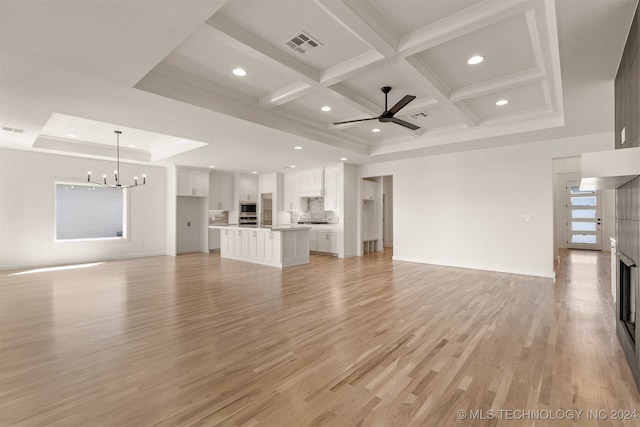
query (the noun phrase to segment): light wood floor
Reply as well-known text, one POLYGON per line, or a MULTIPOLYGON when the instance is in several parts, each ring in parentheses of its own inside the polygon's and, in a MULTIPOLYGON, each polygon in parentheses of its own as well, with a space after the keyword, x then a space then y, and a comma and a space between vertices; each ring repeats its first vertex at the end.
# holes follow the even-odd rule
MULTIPOLYGON (((117 261, 86 268, 12 276, 0 271, 1 322, 0 349, 0 424, 4 426, 170 426, 183 425, 278 426, 421 425, 432 426, 533 425, 533 421, 498 419, 480 421, 458 420, 457 410, 547 409, 556 410, 640 410, 640 398, 614 332, 614 315, 609 293, 608 253, 564 251, 555 283, 548 279, 397 262, 387 253, 343 260, 313 255, 311 264, 282 270, 222 259, 216 254, 196 254, 117 261)), ((542 421, 534 425, 639 425, 640 421, 587 420, 585 413, 578 422, 542 421)))

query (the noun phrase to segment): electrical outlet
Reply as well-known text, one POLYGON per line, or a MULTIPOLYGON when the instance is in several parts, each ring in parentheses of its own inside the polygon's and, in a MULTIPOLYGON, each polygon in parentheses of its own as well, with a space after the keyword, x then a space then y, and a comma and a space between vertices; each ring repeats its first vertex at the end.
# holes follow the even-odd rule
POLYGON ((531 215, 529 214, 523 214, 522 219, 523 217, 523 221, 527 222, 531 221, 531 215))

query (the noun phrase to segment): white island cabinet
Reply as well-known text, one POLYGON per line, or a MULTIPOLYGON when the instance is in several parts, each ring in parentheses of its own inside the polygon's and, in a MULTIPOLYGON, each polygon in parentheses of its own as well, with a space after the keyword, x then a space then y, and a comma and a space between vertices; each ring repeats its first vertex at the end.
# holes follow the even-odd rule
POLYGON ((220 229, 220 251, 221 257, 244 261, 281 268, 309 263, 309 239, 308 234, 311 227, 283 225, 265 228, 234 226, 211 226, 209 228, 220 229))

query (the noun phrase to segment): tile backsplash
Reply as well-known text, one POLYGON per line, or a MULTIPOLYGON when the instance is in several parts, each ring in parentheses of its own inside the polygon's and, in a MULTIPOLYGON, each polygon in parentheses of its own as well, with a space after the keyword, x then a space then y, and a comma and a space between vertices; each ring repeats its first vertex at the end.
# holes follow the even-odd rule
POLYGON ((338 223, 339 217, 339 213, 334 211, 324 211, 324 197, 317 197, 315 198, 307 198, 308 207, 308 211, 301 211, 291 212, 291 223, 304 222, 317 222, 338 223))
POLYGON ((215 224, 227 224, 229 220, 228 214, 230 214, 226 211, 213 211, 209 210, 208 213, 209 223, 210 225, 215 224))

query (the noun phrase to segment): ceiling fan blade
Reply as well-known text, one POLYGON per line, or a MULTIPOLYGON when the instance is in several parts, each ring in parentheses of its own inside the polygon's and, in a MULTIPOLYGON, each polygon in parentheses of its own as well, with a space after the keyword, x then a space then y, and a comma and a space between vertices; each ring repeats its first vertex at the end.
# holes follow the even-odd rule
POLYGON ((402 99, 389 109, 388 112, 391 116, 395 114, 416 98, 416 96, 409 95, 405 95, 402 99))
POLYGON ((421 128, 420 127, 413 124, 394 117, 391 121, 397 124, 408 128, 412 130, 416 130, 421 128))
POLYGON ((354 120, 338 122, 332 124, 336 125, 352 123, 364 121, 374 120, 378 120, 378 117, 374 117, 376 118, 370 118, 354 120))

